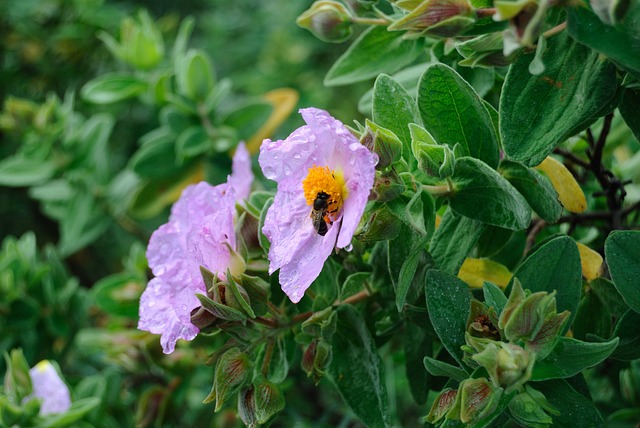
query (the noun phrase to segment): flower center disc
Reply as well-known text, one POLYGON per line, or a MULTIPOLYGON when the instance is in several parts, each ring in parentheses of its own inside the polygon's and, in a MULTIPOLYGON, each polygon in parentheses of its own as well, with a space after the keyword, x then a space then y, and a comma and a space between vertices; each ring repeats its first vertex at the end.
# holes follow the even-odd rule
POLYGON ((333 214, 334 220, 342 206, 346 193, 343 176, 338 172, 330 170, 327 166, 314 166, 309 169, 308 176, 304 179, 302 184, 307 205, 313 206, 314 200, 318 198, 318 194, 323 192, 328 195, 327 212, 333 214))

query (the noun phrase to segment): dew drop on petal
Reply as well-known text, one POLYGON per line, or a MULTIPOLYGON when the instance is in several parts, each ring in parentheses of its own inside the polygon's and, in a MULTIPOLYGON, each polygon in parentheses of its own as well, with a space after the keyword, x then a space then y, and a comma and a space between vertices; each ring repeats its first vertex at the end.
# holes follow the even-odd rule
POLYGON ((268 166, 263 168, 263 172, 266 178, 272 178, 275 176, 275 172, 273 168, 268 166))
POLYGON ((293 158, 297 160, 301 159, 301 157, 300 153, 294 153, 293 156, 293 158))
POLYGON ((181 307, 182 311, 187 311, 187 306, 183 304, 181 307))
POLYGON ((279 154, 275 153, 274 155, 273 153, 273 158, 274 160, 278 160, 279 158, 279 154))
POLYGON ((149 301, 147 305, 147 307, 151 308, 155 306, 156 302, 152 300, 153 301, 149 301))
POLYGON ((283 168, 285 176, 287 176, 291 175, 292 171, 290 166, 285 164, 283 168))

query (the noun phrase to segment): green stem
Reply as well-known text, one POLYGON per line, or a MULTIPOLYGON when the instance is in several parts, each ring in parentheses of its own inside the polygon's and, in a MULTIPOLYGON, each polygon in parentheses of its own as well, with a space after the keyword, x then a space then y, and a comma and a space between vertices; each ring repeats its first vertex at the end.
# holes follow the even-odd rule
POLYGON ((439 197, 448 196, 452 193, 452 189, 450 185, 448 184, 446 185, 433 186, 431 185, 423 185, 423 190, 427 192, 432 196, 435 197, 439 197))
POLYGON ((384 26, 389 25, 390 21, 386 19, 382 18, 371 18, 357 17, 353 17, 352 16, 351 21, 357 24, 369 25, 384 26))

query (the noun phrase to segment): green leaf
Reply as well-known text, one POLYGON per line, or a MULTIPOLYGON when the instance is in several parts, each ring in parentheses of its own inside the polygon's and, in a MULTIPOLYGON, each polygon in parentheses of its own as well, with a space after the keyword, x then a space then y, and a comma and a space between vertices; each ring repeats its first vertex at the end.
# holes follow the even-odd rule
POLYGON ((533 368, 531 380, 543 380, 572 377, 587 368, 595 366, 612 354, 618 344, 619 339, 615 338, 607 342, 585 342, 571 338, 565 337, 560 337, 556 345, 549 355, 543 361, 536 361, 533 368))
POLYGON ((612 337, 618 337, 620 341, 618 346, 611 357, 616 359, 630 361, 640 358, 640 329, 637 327, 640 326, 640 314, 632 310, 629 310, 620 318, 613 333, 612 337))
POLYGON ((496 314, 500 314, 504 308, 507 302, 507 298, 501 289, 493 283, 485 281, 483 285, 483 290, 484 300, 486 304, 490 307, 492 307, 496 310, 496 314))
POLYGON ((580 340, 586 340, 588 335, 593 335, 604 338, 610 337, 611 333, 611 314, 598 295, 590 290, 587 290, 579 303, 576 314, 572 324, 573 337, 580 340))
POLYGON ((533 293, 540 291, 545 291, 549 293, 556 291, 556 301, 558 314, 566 309, 572 313, 566 328, 570 325, 576 311, 580 297, 582 285, 581 274, 581 262, 577 246, 571 237, 565 236, 559 236, 543 244, 521 264, 514 274, 522 283, 523 288, 528 289, 533 293))
POLYGON ((613 282, 627 304, 634 310, 640 313, 640 284, 638 279, 640 278, 640 231, 615 231, 610 234, 605 243, 605 256, 613 282))
POLYGON ((454 185, 454 193, 448 198, 451 209, 464 216, 489 224, 514 230, 524 229, 529 225, 531 218, 531 211, 524 197, 506 180, 494 170, 481 161, 470 157, 463 157, 456 160, 454 173, 451 178, 454 185))
POLYGON ((109 104, 138 96, 147 90, 148 83, 132 75, 124 73, 109 73, 98 77, 86 83, 81 90, 80 95, 86 101, 96 104, 109 104))
POLYGON ((337 327, 331 341, 332 347, 334 351, 332 360, 327 369, 327 374, 340 393, 346 403, 366 426, 373 427, 386 427, 390 426, 388 403, 382 361, 364 321, 354 307, 350 305, 341 305, 336 309, 337 317, 337 327))
POLYGON ((558 415, 553 415, 553 425, 561 427, 572 427, 605 428, 605 423, 593 401, 578 392, 574 389, 564 380, 559 379, 535 383, 535 389, 541 392, 549 402, 559 413, 558 415))
POLYGON ((479 222, 457 214, 449 208, 442 217, 440 225, 434 234, 429 246, 429 252, 433 258, 439 270, 456 275, 465 259, 475 245, 486 226, 479 222))
POLYGON ((375 77, 382 73, 393 73, 412 63, 422 52, 422 41, 417 39, 411 40, 405 40, 402 32, 390 32, 383 26, 371 26, 361 34, 358 38, 340 58, 333 65, 324 79, 325 86, 336 86, 345 85, 375 77))
POLYGON ((608 57, 622 68, 629 71, 640 72, 640 45, 638 35, 638 30, 640 23, 640 2, 630 2, 631 6, 626 18, 621 25, 612 26, 604 24, 595 14, 585 7, 573 7, 567 8, 567 29, 569 33, 575 40, 608 57))
POLYGON ((529 166, 538 165, 560 143, 584 129, 596 120, 602 106, 607 104, 615 95, 617 84, 614 67, 596 52, 573 41, 565 32, 548 39, 548 48, 542 57, 546 68, 541 77, 529 74, 529 65, 534 57, 534 53, 521 55, 511 66, 506 77, 500 101, 500 131, 505 152, 509 158, 520 161, 529 166))
POLYGON ((636 90, 627 89, 624 94, 621 104, 619 106, 619 110, 625 122, 630 129, 637 140, 640 141, 640 115, 638 115, 638 111, 640 111, 640 91, 636 90))
POLYGON ((222 120, 223 124, 237 130, 238 134, 238 139, 243 140, 248 140, 266 123, 274 108, 272 104, 261 100, 250 100, 233 106, 233 110, 228 113, 222 120))
POLYGON ((448 363, 438 360, 432 358, 427 356, 423 361, 424 366, 428 372, 433 376, 447 377, 456 381, 459 382, 469 377, 468 373, 459 367, 454 366, 448 363))
POLYGON ((614 285, 610 280, 600 277, 593 280, 589 283, 591 290, 597 295, 607 308, 611 315, 616 318, 619 318, 630 309, 624 300, 614 285))
POLYGON ((411 152, 411 137, 408 125, 411 123, 421 124, 420 117, 414 100, 407 92, 402 85, 386 74, 381 74, 376 80, 373 91, 372 119, 376 124, 393 132, 403 142, 403 151, 405 159, 408 159, 411 152))
POLYGON ((498 171, 523 195, 532 209, 544 220, 553 224, 559 218, 562 213, 563 208, 558 199, 558 195, 549 181, 535 170, 527 167, 521 163, 507 160, 503 160, 500 164, 498 171))
POLYGON ((22 155, 16 155, 3 159, 0 163, 0 185, 4 186, 15 187, 29 186, 40 183, 51 178, 55 174, 57 167, 53 159, 35 159, 26 157, 22 155))
POLYGON ((426 130, 430 132, 439 144, 446 144, 452 147, 457 143, 461 144, 465 153, 484 162, 492 167, 497 167, 499 160, 499 149, 497 137, 489 113, 471 86, 461 76, 448 66, 443 64, 434 64, 427 69, 420 80, 418 88, 418 107, 426 130))
POLYGON ((92 287, 91 292, 96 303, 99 307, 108 313, 114 315, 132 318, 137 318, 138 314, 139 299, 144 287, 141 283, 138 276, 130 273, 123 272, 108 276, 99 281, 92 287))
POLYGON ((370 280, 371 276, 371 272, 356 272, 349 275, 345 280, 342 286, 340 291, 339 298, 341 301, 352 295, 353 295, 361 291, 365 288, 365 284, 370 280))
POLYGON ((412 395, 414 399, 417 403, 422 405, 426 403, 429 391, 430 378, 429 374, 425 369, 422 362, 426 355, 430 355, 432 351, 432 346, 433 338, 422 328, 408 320, 405 324, 404 338, 405 364, 406 374, 412 395))
POLYGON ((103 211, 91 192, 86 189, 78 188, 73 198, 70 202, 67 208, 67 215, 60 220, 60 236, 59 248, 62 255, 69 255, 91 243, 106 231, 111 222, 110 217, 103 211))
POLYGON ((204 129, 199 126, 194 126, 184 130, 178 137, 176 141, 175 148, 176 157, 181 161, 195 157, 208 151, 212 147, 212 143, 204 129))
POLYGON ((427 305, 431 322, 442 343, 447 351, 462 365, 463 351, 459 348, 465 344, 465 337, 466 325, 470 312, 471 294, 466 284, 456 277, 437 270, 429 270, 426 275, 425 288, 427 305))

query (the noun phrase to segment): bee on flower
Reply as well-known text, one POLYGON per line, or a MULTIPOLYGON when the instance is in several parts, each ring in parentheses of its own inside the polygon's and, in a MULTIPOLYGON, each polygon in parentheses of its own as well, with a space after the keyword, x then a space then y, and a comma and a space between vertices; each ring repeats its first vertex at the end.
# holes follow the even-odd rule
POLYGON ((277 192, 272 205, 267 212, 263 232, 270 242, 269 257, 269 274, 280 269, 279 278, 282 289, 294 303, 299 302, 307 289, 320 273, 324 263, 335 248, 349 250, 354 233, 363 214, 373 184, 378 157, 359 142, 342 123, 332 117, 325 111, 313 108, 307 108, 300 111, 307 125, 300 127, 284 140, 273 141, 266 139, 260 149, 259 163, 265 176, 277 182, 277 192))

